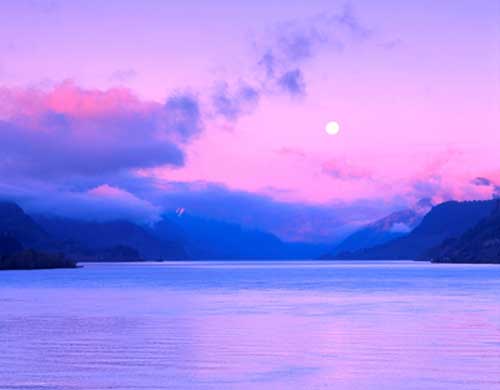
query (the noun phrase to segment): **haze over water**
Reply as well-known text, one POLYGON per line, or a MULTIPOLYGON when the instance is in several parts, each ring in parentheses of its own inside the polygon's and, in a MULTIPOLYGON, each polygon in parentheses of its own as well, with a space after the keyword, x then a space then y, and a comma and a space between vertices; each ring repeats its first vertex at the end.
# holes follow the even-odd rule
POLYGON ((0 388, 8 390, 192 389, 500 389, 500 266, 434 265, 425 263, 223 262, 183 262, 179 263, 115 264, 86 264, 83 269, 23 272, 2 272, 0 276, 0 388))

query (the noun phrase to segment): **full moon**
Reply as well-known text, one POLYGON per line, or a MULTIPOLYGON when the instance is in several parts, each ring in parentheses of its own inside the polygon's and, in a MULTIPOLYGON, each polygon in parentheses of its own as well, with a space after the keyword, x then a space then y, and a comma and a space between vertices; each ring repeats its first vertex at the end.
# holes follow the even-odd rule
POLYGON ((326 123, 325 129, 326 133, 330 135, 337 135, 340 131, 340 126, 337 122, 333 121, 326 123))

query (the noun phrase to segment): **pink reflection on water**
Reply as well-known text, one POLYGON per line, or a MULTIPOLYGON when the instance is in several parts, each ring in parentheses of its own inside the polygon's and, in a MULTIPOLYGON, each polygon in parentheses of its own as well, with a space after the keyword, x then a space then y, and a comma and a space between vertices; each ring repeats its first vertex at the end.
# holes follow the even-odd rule
POLYGON ((439 274, 445 268, 426 265, 375 265, 329 266, 281 263, 267 266, 252 264, 235 265, 183 264, 161 266, 145 265, 99 267, 69 272, 73 278, 70 282, 63 272, 65 286, 55 287, 56 279, 45 285, 44 278, 54 274, 32 273, 20 274, 14 282, 0 287, 0 349, 0 376, 3 388, 84 390, 105 388, 128 389, 371 389, 500 389, 500 311, 498 305, 500 278, 491 277, 499 268, 465 268, 458 273, 439 274), (298 271, 307 276, 308 288, 279 287, 283 280, 296 280, 298 271), (230 287, 220 284, 229 275, 230 287), (340 286, 354 276, 353 283, 340 286))

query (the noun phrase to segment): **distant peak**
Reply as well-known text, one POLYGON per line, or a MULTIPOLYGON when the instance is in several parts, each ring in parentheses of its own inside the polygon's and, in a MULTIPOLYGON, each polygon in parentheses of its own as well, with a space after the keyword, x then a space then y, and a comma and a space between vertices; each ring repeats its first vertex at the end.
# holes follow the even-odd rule
POLYGON ((430 198, 423 198, 418 201, 417 202, 414 206, 415 211, 421 214, 427 213, 434 205, 432 199, 430 198))

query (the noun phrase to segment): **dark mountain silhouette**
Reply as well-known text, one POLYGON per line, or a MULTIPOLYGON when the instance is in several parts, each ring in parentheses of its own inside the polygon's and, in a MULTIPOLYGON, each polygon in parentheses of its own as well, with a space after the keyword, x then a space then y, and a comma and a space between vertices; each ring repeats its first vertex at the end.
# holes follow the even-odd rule
POLYGON ((460 202, 452 201, 446 202, 432 208, 430 212, 426 214, 419 225, 411 232, 407 235, 390 241, 384 244, 369 248, 357 251, 340 253, 333 258, 340 259, 394 260, 415 259, 425 259, 429 250, 443 242, 446 239, 458 237, 490 214, 495 206, 495 201, 472 201, 460 202))
POLYGON ((0 234, 0 257, 13 255, 14 253, 21 252, 24 248, 22 244, 14 237, 8 234, 0 234))
POLYGON ((57 240, 61 251, 70 255, 80 261, 128 261, 151 260, 173 260, 186 259, 187 256, 182 244, 168 235, 160 239, 147 229, 126 220, 119 220, 104 222, 92 222, 58 217, 36 216, 36 221, 53 237, 57 240))
POLYGON ((32 249, 28 249, 13 253, 10 255, 0 256, 0 270, 26 270, 41 269, 64 268, 76 268, 76 262, 68 258, 63 253, 48 253, 36 251, 32 249))
MULTIPOLYGON (((22 251, 33 250, 26 258, 33 262, 37 254, 52 253, 60 253, 77 261, 130 261, 153 260, 209 259, 298 259, 315 258, 325 250, 326 245, 302 243, 288 243, 269 233, 253 229, 247 229, 238 225, 184 214, 181 218, 177 214, 167 215, 159 222, 152 227, 141 226, 126 220, 95 222, 43 215, 29 216, 17 204, 3 201, 0 205, 0 235, 12 237, 13 241, 2 243, 6 251, 11 247, 16 248, 15 253, 20 253, 21 249, 13 242, 18 242, 22 247, 22 251)), ((40 261, 46 261, 40 256, 40 261)))
POLYGON ((195 259, 213 260, 218 259, 308 259, 317 257, 325 249, 325 245, 317 244, 283 242, 276 236, 270 233, 252 229, 248 229, 236 224, 199 217, 185 213, 181 216, 173 214, 168 216, 154 227, 155 234, 160 237, 169 236, 174 236, 183 242, 190 256, 195 259))
POLYGON ((331 258, 343 252, 352 252, 380 245, 407 234, 416 227, 421 220, 423 215, 416 211, 411 209, 407 209, 393 213, 386 217, 376 221, 354 232, 346 238, 329 253, 323 256, 323 258, 331 258))
POLYGON ((0 233, 0 270, 25 270, 32 269, 55 268, 72 268, 76 267, 76 263, 72 260, 67 258, 61 253, 46 253, 24 248, 20 241, 19 241, 9 233, 0 233))
POLYGON ((432 249, 428 252, 427 256, 431 261, 436 262, 467 263, 500 263, 500 201, 497 201, 495 209, 490 216, 484 219, 471 229, 467 230, 464 234, 457 238, 451 238, 446 240, 440 245, 432 249))
POLYGON ((13 244, 14 240, 20 244, 23 250, 35 250, 28 257, 33 260, 36 254, 51 253, 61 253, 78 261, 124 261, 186 259, 186 253, 179 241, 166 239, 159 240, 152 232, 129 221, 91 222, 56 217, 38 216, 32 217, 27 214, 16 204, 12 202, 0 202, 0 236, 3 237, 2 247, 6 248, 13 244))
POLYGON ((25 246, 29 246, 38 247, 50 239, 49 234, 40 226, 15 203, 6 201, 2 201, 0 204, 0 234, 13 237, 25 246))

